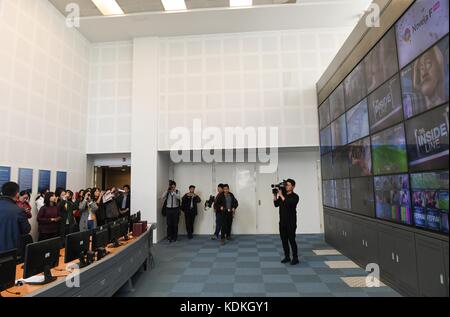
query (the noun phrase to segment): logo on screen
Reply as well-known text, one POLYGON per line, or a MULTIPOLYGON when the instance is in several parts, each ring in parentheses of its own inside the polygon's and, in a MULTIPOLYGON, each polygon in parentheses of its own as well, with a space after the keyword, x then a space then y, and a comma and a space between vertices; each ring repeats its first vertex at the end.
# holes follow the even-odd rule
POLYGON ((440 139, 443 137, 448 135, 447 126, 444 122, 438 126, 431 129, 427 130, 423 128, 414 130, 414 133, 416 141, 417 152, 423 154, 428 154, 436 150, 440 150, 441 144, 440 139))
POLYGON ((403 40, 406 42, 411 42, 411 30, 408 28, 406 28, 404 33, 403 36, 403 40))

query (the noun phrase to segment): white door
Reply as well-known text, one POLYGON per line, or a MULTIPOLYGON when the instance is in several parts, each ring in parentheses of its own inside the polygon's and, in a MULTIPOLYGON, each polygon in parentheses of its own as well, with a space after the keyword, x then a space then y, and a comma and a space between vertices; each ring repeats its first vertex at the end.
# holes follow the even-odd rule
POLYGON ((257 234, 277 234, 279 231, 278 225, 279 223, 279 215, 278 208, 275 208, 273 202, 273 197, 271 184, 277 184, 277 172, 271 173, 259 173, 259 168, 257 168, 256 178, 257 180, 256 192, 258 209, 257 210, 257 234))
POLYGON ((256 203, 256 171, 254 163, 222 163, 218 164, 215 164, 215 179, 217 183, 229 184, 230 190, 236 197, 239 203, 239 206, 236 212, 232 227, 232 234, 253 234, 257 233, 256 216, 256 212, 257 208, 256 203))

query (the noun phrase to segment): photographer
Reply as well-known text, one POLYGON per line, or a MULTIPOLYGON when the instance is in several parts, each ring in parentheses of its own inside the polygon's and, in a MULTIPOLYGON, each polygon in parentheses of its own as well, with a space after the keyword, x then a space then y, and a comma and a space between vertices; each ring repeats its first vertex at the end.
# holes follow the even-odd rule
POLYGON ((191 185, 189 188, 189 192, 184 195, 182 199, 182 210, 185 215, 185 219, 187 234, 189 239, 193 239, 194 224, 197 213, 197 204, 201 202, 200 198, 195 192, 195 186, 191 185))
POLYGON ((217 200, 219 196, 223 191, 223 186, 225 186, 221 183, 220 183, 217 188, 217 194, 214 201, 214 209, 216 217, 216 225, 214 234, 211 239, 214 240, 219 239, 219 234, 221 233, 222 223, 222 214, 220 210, 220 206, 218 205, 217 200))
POLYGON ((284 251, 285 257, 280 263, 286 263, 290 262, 291 265, 295 265, 299 263, 298 254, 298 249, 296 241, 297 217, 297 205, 299 201, 299 196, 293 192, 296 183, 291 178, 283 182, 283 186, 278 186, 276 194, 274 193, 274 203, 275 207, 279 207, 280 220, 279 225, 280 235, 284 251), (289 244, 292 250, 293 256, 292 261, 290 258, 290 251, 289 244))
POLYGON ((167 236, 169 243, 177 241, 178 235, 178 228, 180 213, 180 194, 176 187, 176 182, 170 180, 168 190, 161 196, 164 200, 164 208, 167 219, 167 236))
POLYGON ((231 240, 231 234, 232 224, 235 213, 238 206, 238 202, 234 195, 229 191, 229 184, 224 184, 222 193, 218 195, 217 201, 217 205, 222 215, 221 241, 221 245, 225 245, 225 237, 227 240, 231 240))

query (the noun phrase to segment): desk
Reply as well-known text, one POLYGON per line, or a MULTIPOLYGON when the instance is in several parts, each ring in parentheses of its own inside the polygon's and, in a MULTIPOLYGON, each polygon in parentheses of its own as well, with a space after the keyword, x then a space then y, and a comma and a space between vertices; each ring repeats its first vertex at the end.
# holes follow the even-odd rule
MULTIPOLYGON (((88 266, 79 270, 79 287, 68 287, 66 284, 66 276, 71 273, 66 270, 67 265, 74 263, 78 263, 78 260, 68 263, 64 263, 64 249, 61 250, 61 255, 59 264, 57 268, 52 270, 52 275, 58 277, 57 280, 46 285, 26 285, 13 287, 7 290, 13 293, 20 292, 20 295, 11 294, 5 291, 0 294, 4 297, 110 297, 129 281, 134 274, 142 267, 147 270, 151 256, 151 250, 153 243, 153 230, 157 227, 153 223, 144 234, 136 238, 131 237, 129 241, 120 241, 122 245, 117 248, 106 248, 110 253, 104 258, 95 262, 88 266)), ((23 278, 23 271, 22 264, 17 266, 16 279, 23 278)))

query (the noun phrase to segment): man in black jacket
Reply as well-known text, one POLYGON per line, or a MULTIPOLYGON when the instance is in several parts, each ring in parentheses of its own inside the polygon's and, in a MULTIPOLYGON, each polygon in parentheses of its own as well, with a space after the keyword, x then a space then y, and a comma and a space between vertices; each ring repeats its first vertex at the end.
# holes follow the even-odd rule
POLYGON ((117 203, 119 210, 120 215, 118 216, 121 218, 130 217, 130 203, 131 199, 130 186, 128 185, 124 185, 123 187, 122 194, 118 197, 117 202, 117 203))
POLYGON ((285 183, 285 193, 280 189, 278 189, 278 193, 274 196, 274 203, 275 207, 279 207, 280 220, 279 225, 280 235, 284 251, 285 257, 281 262, 286 263, 291 262, 292 266, 299 263, 298 254, 298 249, 296 241, 297 217, 297 205, 299 201, 299 196, 293 192, 296 182, 289 178, 285 183), (293 255, 292 262, 290 257, 290 251, 289 244, 292 250, 293 255))
POLYGON ((223 191, 217 198, 217 204, 219 209, 222 214, 222 220, 221 241, 221 245, 225 245, 225 239, 231 240, 231 234, 232 224, 235 213, 238 206, 238 202, 234 195, 229 191, 229 185, 224 183, 223 187, 223 191))
POLYGON ((199 196, 195 194, 195 185, 190 185, 189 188, 189 192, 184 195, 182 199, 182 210, 185 215, 185 219, 187 234, 189 239, 193 239, 194 226, 195 218, 197 214, 197 204, 201 202, 201 200, 199 196))

